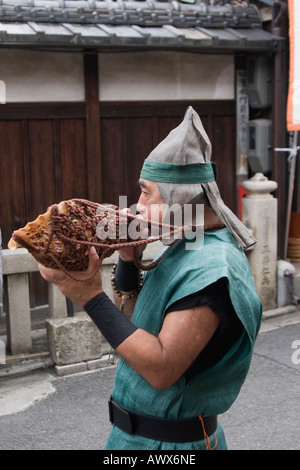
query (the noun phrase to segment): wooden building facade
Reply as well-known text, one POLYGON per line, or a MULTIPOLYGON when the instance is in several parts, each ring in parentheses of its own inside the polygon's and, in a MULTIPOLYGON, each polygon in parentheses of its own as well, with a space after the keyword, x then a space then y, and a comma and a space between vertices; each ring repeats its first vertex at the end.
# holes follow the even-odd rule
MULTIPOLYGON (((94 1, 43 0, 35 1, 2 0, 0 15, 0 81, 5 84, 5 96, 0 105, 0 224, 4 249, 13 231, 46 210, 49 205, 64 199, 78 197, 100 202, 118 204, 119 196, 128 196, 128 206, 136 202, 139 193, 137 182, 143 161, 154 147, 181 121, 187 106, 192 105, 199 114, 212 143, 213 155, 220 175, 219 188, 224 201, 234 212, 238 212, 238 183, 248 178, 247 164, 240 169, 237 136, 237 71, 246 72, 247 55, 263 54, 270 57, 274 73, 272 86, 282 102, 287 80, 285 73, 279 85, 277 80, 286 54, 280 22, 276 25, 273 19, 263 24, 259 10, 249 2, 222 2, 214 7, 201 0, 194 3, 163 1, 94 1)), ((280 103, 275 103, 265 111, 275 125, 274 144, 285 146, 286 133, 282 126, 284 110, 280 103)), ((279 183, 279 217, 284 217, 286 185, 279 183)), ((274 179, 287 170, 275 154, 272 175, 274 179)), ((282 12, 275 11, 277 18, 282 12)))
POLYGON ((127 195, 129 204, 134 203, 138 195, 137 181, 142 163, 149 153, 182 119, 187 105, 192 105, 199 113, 212 142, 213 158, 219 168, 221 193, 226 203, 237 212, 236 119, 236 72, 248 54, 263 53, 273 56, 279 47, 278 38, 264 30, 258 9, 253 5, 233 7, 230 3, 211 8, 201 1, 191 4, 157 1, 150 5, 146 2, 75 2, 51 0, 18 4, 18 0, 3 0, 1 7, 0 54, 0 79, 6 86, 6 101, 0 107, 0 222, 4 248, 13 230, 45 211, 50 204, 67 198, 80 197, 101 202, 119 203, 117 197, 127 195))

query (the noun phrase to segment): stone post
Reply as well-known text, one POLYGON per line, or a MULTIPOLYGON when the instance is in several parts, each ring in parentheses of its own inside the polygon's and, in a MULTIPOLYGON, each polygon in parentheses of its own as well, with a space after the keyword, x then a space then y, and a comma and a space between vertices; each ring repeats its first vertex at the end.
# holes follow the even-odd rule
POLYGON ((19 273, 7 276, 7 294, 8 298, 7 305, 7 344, 8 348, 12 354, 30 353, 32 348, 31 327, 29 288, 29 282, 28 273, 19 273))
POLYGON ((248 260, 252 271, 254 280, 258 295, 263 305, 264 311, 271 309, 276 308, 277 304, 277 199, 273 197, 270 193, 277 189, 277 182, 271 181, 261 173, 257 173, 251 179, 247 180, 241 185, 250 193, 242 199, 242 219, 244 224, 252 230, 257 242, 253 249, 247 253, 248 260))

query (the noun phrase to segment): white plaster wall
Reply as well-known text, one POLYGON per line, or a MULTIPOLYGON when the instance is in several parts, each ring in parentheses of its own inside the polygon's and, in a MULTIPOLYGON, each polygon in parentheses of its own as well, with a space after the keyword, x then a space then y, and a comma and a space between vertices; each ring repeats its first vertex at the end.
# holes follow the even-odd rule
MULTIPOLYGON (((234 59, 232 55, 208 55, 192 53, 159 51, 99 53, 99 91, 100 101, 141 101, 164 100, 185 100, 194 99, 201 100, 234 99, 234 59)), ((61 102, 84 101, 84 78, 83 53, 54 52, 8 49, 0 49, 0 68, 1 102, 11 103, 16 102, 61 102)))
POLYGON ((144 51, 142 52, 99 53, 99 85, 100 101, 115 101, 140 100, 144 101, 157 100, 178 100, 197 99, 201 100, 234 99, 234 55, 208 55, 192 53, 160 51, 144 51))
POLYGON ((84 101, 84 80, 83 55, 79 53, 69 53, 65 52, 61 53, 23 50, 7 49, 0 49, 0 80, 5 83, 6 93, 6 103, 20 102, 48 102, 63 101, 67 102, 78 101, 84 101))

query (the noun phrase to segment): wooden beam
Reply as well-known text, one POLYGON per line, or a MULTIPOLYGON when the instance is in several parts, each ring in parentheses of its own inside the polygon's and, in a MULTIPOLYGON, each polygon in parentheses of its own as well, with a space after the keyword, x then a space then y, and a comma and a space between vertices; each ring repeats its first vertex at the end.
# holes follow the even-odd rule
POLYGON ((88 51, 84 53, 84 70, 85 90, 86 112, 86 153, 88 184, 88 196, 90 200, 97 202, 102 202, 102 175, 101 152, 100 110, 99 101, 98 55, 98 53, 88 51))
POLYGON ((56 102, 50 103, 44 102, 46 103, 10 103, 0 106, 0 120, 4 120, 35 119, 76 119, 85 118, 85 104, 80 102, 56 102))
MULTIPOLYGON (((279 41, 279 46, 274 58, 274 79, 273 112, 273 148, 283 148, 287 147, 286 117, 286 107, 288 84, 288 48, 287 39, 279 41)), ((287 221, 287 180, 288 178, 287 157, 283 152, 274 151, 273 156, 273 164, 272 179, 278 183, 278 188, 275 193, 278 200, 278 256, 283 259, 285 254, 285 232, 287 221)), ((276 3, 277 15, 273 17, 272 33, 274 36, 288 38, 288 26, 287 7, 286 0, 281 0, 276 3)))
POLYGON ((192 104, 195 110, 201 115, 206 114, 208 115, 213 114, 214 116, 219 115, 235 115, 235 100, 218 100, 202 101, 192 100, 182 101, 148 101, 134 102, 130 101, 110 102, 101 101, 101 118, 120 117, 158 117, 183 116, 188 106, 192 104))

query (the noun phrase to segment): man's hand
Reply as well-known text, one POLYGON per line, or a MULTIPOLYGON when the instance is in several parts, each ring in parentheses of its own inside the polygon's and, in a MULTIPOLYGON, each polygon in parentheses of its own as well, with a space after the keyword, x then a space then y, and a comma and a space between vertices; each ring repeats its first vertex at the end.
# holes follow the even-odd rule
POLYGON ((77 304, 82 307, 90 300, 98 294, 103 292, 102 285, 102 278, 100 268, 94 276, 93 275, 99 266, 99 258, 94 247, 89 250, 89 261, 88 270, 81 272, 72 272, 72 276, 79 281, 74 280, 61 270, 48 268, 42 265, 39 265, 39 269, 42 276, 46 281, 56 284, 57 286, 63 294, 77 304), (89 279, 92 275, 92 279, 89 279))

